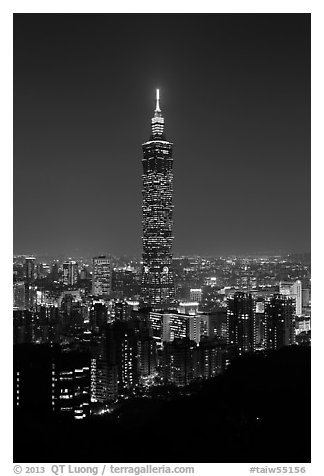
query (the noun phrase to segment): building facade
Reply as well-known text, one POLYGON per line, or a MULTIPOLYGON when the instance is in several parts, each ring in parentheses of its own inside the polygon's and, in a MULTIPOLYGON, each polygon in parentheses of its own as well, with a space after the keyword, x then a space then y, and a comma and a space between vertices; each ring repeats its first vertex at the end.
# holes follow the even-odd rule
POLYGON ((101 255, 93 258, 92 290, 92 295, 100 297, 108 297, 111 292, 111 263, 109 258, 105 255, 101 255))
POLYGON ((77 262, 72 260, 69 260, 63 263, 63 284, 66 286, 74 286, 77 284, 78 276, 78 266, 77 262))
POLYGON ((187 338, 183 338, 181 339, 175 339, 174 341, 165 343, 163 350, 162 366, 163 368, 163 378, 165 383, 172 383, 178 386, 185 386, 197 378, 198 374, 197 356, 196 343, 187 338))
POLYGON ((90 415, 90 354, 83 352, 64 352, 59 345, 52 345, 42 344, 38 345, 30 344, 14 345, 13 359, 14 381, 14 410, 46 418, 51 414, 56 413, 58 417, 80 420, 86 418, 90 415))
POLYGON ((25 258, 25 279, 30 282, 34 280, 35 278, 35 257, 30 256, 25 258))
POLYGON ((303 294, 302 283, 299 279, 294 282, 290 282, 280 281, 279 286, 279 293, 282 295, 288 296, 294 299, 295 305, 295 310, 296 316, 300 317, 302 314, 302 308, 303 304, 302 300, 303 294))
POLYGON ((237 346, 238 352, 240 354, 246 352, 252 352, 254 349, 254 319, 255 315, 254 302, 251 294, 236 292, 233 297, 228 298, 227 305, 228 303, 227 312, 227 344, 237 346))
POLYGON ((23 282, 15 282, 13 286, 13 304, 14 308, 16 308, 20 310, 24 310, 26 306, 25 294, 25 283, 23 282))
POLYGON ((201 302, 202 298, 202 289, 200 288, 191 288, 190 291, 190 301, 197 302, 201 302))
POLYGON ((277 294, 270 298, 265 305, 265 317, 267 330, 266 335, 266 349, 276 350, 282 347, 295 344, 294 315, 295 311, 293 298, 287 295, 277 294))
POLYGON ((143 267, 141 289, 141 301, 143 306, 150 306, 156 310, 169 308, 174 303, 174 282, 172 266, 172 252, 173 206, 172 202, 173 188, 173 161, 172 152, 173 144, 166 140, 164 133, 164 120, 159 103, 159 90, 157 90, 154 116, 151 121, 151 139, 143 144, 143 203, 142 207, 143 215, 143 267))

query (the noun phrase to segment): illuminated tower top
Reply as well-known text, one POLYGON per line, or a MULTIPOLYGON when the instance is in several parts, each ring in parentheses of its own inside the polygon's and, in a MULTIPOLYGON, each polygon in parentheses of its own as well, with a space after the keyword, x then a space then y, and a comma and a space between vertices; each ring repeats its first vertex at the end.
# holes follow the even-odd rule
POLYGON ((156 92, 156 104, 154 112, 154 116, 151 120, 151 129, 152 131, 151 136, 151 140, 165 140, 164 131, 164 118, 162 117, 162 113, 160 107, 160 98, 159 89, 157 89, 156 92))

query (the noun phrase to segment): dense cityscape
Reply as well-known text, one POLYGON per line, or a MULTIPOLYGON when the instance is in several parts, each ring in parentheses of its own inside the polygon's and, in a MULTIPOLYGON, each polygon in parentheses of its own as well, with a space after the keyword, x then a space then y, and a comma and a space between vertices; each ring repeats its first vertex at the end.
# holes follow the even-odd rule
MULTIPOLYGON (((60 425, 64 428, 76 428, 73 424, 105 421, 114 434, 121 432, 123 418, 129 423, 136 415, 143 402, 147 402, 145 413, 149 413, 149 401, 158 405, 196 397, 202 406, 208 403, 201 396, 211 382, 221 382, 248 356, 260 366, 259 379, 263 371, 261 364, 282 355, 280 366, 292 355, 296 363, 311 344, 311 270, 309 253, 268 256, 172 256, 173 229, 173 170, 172 143, 167 141, 164 131, 164 123, 157 89, 154 115, 151 121, 151 137, 143 145, 143 254, 141 258, 112 256, 107 252, 92 257, 62 256, 15 255, 13 264, 14 388, 15 417, 17 422, 17 457, 36 459, 28 444, 23 443, 19 425, 31 417, 34 424, 60 425), (130 409, 136 409, 133 416, 129 416, 130 409), (291 347, 293 354, 285 354, 291 347)), ((134 441, 126 443, 124 438, 123 446, 134 461, 134 455, 128 447, 138 448, 134 441)), ((253 416, 255 426, 263 418, 261 410, 253 416)), ((166 450, 166 462, 176 457, 166 450)), ((237 456, 225 458, 244 460, 240 451, 237 456)), ((64 458, 62 451, 56 454, 61 462, 64 458)), ((300 452, 301 458, 307 458, 308 452, 300 452)), ((56 428, 56 436, 65 431, 56 428)), ((120 457, 115 447, 114 458, 120 457)), ((49 448, 56 441, 53 435, 49 448)), ((137 458, 144 459, 140 450, 137 458)), ((255 402, 254 412, 260 403, 255 402)))
MULTIPOLYGON (((120 376, 112 386, 107 395, 92 395, 92 401, 105 402, 110 394, 116 398, 122 389, 131 389, 130 381, 137 385, 153 374, 158 381, 163 378, 156 370, 161 370, 163 343, 171 343, 178 339, 190 339, 193 348, 206 343, 210 349, 224 348, 228 350, 230 346, 237 346, 236 353, 277 349, 285 345, 299 344, 310 345, 311 292, 310 255, 289 255, 269 257, 223 257, 217 258, 187 257, 174 258, 172 262, 175 277, 176 305, 167 312, 154 312, 148 308, 139 307, 140 297, 142 265, 139 260, 99 256, 92 259, 80 258, 62 260, 53 258, 45 260, 27 256, 14 256, 14 344, 59 344, 66 352, 70 349, 92 351, 95 361, 99 343, 104 338, 107 326, 112 330, 120 326, 126 333, 137 330, 132 354, 135 359, 127 360, 127 348, 118 365, 120 376), (238 319, 246 315, 248 327, 235 329, 234 319, 238 319), (139 360, 136 350, 142 337, 146 343, 146 350, 139 360), (126 373, 122 373, 121 362, 124 362, 126 373)), ((179 373, 171 372, 166 380, 181 385, 188 384, 193 377, 186 375, 183 360, 179 373)), ((214 362, 205 371, 207 376, 214 376, 225 369, 214 362)), ((100 380, 100 376, 92 374, 92 381, 95 389, 95 382, 100 380)), ((101 356, 102 362, 114 364, 101 356)), ((196 378, 203 378, 203 374, 198 373, 196 378)))

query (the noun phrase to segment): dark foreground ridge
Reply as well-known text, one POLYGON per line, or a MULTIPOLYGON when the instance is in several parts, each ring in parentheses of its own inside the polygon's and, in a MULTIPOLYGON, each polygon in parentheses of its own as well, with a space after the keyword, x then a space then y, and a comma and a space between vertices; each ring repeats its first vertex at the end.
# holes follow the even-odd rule
POLYGON ((157 397, 128 400, 117 411, 110 415, 91 417, 86 421, 69 423, 44 419, 39 415, 27 415, 15 414, 14 419, 14 462, 81 462, 170 463, 229 462, 305 463, 310 461, 310 348, 294 346, 273 352, 266 356, 260 354, 244 355, 234 360, 224 375, 202 383, 188 390, 191 395, 176 395, 170 398, 157 397))

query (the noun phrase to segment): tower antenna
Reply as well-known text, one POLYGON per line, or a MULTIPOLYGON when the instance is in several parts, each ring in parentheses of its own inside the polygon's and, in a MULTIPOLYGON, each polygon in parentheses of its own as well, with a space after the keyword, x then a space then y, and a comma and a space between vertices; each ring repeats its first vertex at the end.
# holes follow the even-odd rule
POLYGON ((156 89, 156 103, 155 112, 161 112, 160 106, 159 103, 160 98, 159 89, 156 89))

